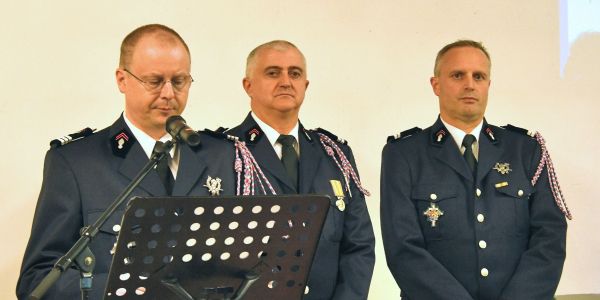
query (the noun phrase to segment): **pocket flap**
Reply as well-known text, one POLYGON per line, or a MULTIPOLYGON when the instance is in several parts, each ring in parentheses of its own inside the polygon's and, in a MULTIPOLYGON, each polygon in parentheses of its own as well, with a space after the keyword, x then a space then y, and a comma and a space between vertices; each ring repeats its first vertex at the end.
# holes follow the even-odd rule
MULTIPOLYGON (((99 228, 99 231, 104 233, 111 234, 117 236, 121 228, 121 224, 122 218, 124 211, 118 209, 112 216, 108 218, 104 224, 99 228)), ((100 216, 104 211, 94 211, 92 212, 88 212, 87 217, 88 215, 88 221, 90 225, 97 221, 100 216)))
POLYGON ((521 183, 503 182, 495 186, 497 191, 508 196, 516 198, 527 198, 534 192, 534 188, 532 187, 530 183, 521 183))
POLYGON ((421 201, 436 202, 442 201, 446 199, 455 198, 457 195, 456 186, 452 185, 444 184, 440 184, 432 185, 430 184, 426 185, 422 184, 420 185, 416 185, 412 187, 411 198, 421 201))

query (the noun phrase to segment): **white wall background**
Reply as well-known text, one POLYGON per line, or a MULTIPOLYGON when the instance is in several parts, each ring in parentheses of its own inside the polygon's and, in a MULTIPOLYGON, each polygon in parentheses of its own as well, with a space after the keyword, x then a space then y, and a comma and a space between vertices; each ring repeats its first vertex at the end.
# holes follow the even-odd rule
POLYGON ((459 38, 482 40, 491 52, 493 63, 488 122, 500 125, 508 123, 540 131, 546 137, 568 203, 576 219, 569 223, 568 255, 558 293, 600 293, 600 237, 596 228, 600 227, 597 172, 600 168, 598 156, 600 126, 598 96, 594 89, 600 84, 600 44, 598 35, 587 35, 589 42, 574 43, 564 78, 560 78, 558 2, 548 0, 522 1, 431 0, 331 1, 304 0, 218 1, 3 1, 0 12, 0 92, 0 128, 4 128, 0 159, 2 206, 0 213, 0 235, 4 240, 0 249, 0 299, 12 299, 22 255, 27 241, 41 179, 44 154, 51 139, 89 126, 100 129, 112 123, 123 109, 123 99, 114 81, 120 42, 134 28, 147 23, 163 23, 177 30, 190 45, 192 56, 192 73, 195 78, 185 116, 190 125, 198 129, 234 126, 242 120, 249 109, 249 101, 241 86, 246 55, 256 45, 274 39, 287 39, 297 44, 307 57, 310 85, 300 118, 307 127, 323 127, 349 140, 353 148, 363 181, 373 194, 367 201, 377 236, 377 261, 369 299, 390 299, 398 295, 398 289, 385 264, 379 225, 379 186, 380 152, 388 135, 416 126, 427 127, 433 123, 437 114, 437 101, 429 86, 435 54, 440 47, 459 38))

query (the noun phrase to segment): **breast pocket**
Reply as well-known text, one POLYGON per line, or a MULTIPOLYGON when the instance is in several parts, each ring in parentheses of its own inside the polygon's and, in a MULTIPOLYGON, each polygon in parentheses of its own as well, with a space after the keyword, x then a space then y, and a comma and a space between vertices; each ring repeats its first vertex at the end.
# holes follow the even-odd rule
POLYGON ((528 181, 524 180, 514 180, 508 181, 508 185, 504 186, 495 186, 497 199, 491 202, 494 206, 492 209, 493 212, 497 212, 497 220, 503 220, 501 227, 502 231, 511 236, 524 236, 529 234, 529 199, 534 192, 534 189, 528 181))
POLYGON ((453 237, 456 231, 457 219, 461 213, 458 198, 456 186, 452 185, 434 185, 429 184, 425 185, 419 185, 413 186, 411 196, 415 204, 418 220, 424 236, 426 240, 436 240, 449 239, 453 237))

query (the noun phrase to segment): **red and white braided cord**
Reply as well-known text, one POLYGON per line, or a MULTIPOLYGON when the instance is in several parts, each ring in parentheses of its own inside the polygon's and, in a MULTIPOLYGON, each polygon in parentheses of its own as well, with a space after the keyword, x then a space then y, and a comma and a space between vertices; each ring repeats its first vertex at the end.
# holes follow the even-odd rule
POLYGON ((255 177, 259 184, 263 194, 266 195, 266 191, 263 183, 263 179, 272 195, 277 195, 267 177, 264 174, 250 151, 243 142, 237 140, 235 141, 236 155, 235 166, 234 166, 238 179, 236 195, 240 195, 240 181, 242 170, 243 169, 244 176, 243 195, 255 195, 255 177))
POLYGON ((349 182, 348 178, 351 177, 358 189, 366 196, 370 196, 370 192, 363 187, 358 176, 355 171, 350 162, 347 158, 343 152, 336 143, 327 136, 321 133, 316 133, 319 135, 321 143, 325 149, 327 154, 332 157, 334 161, 342 173, 344 177, 346 185, 347 190, 350 194, 349 182), (341 164, 335 156, 336 152, 341 162, 341 164))
POLYGON ((567 205, 561 189, 558 180, 553 164, 548 151, 546 147, 545 141, 539 132, 536 132, 535 136, 534 136, 540 145, 542 152, 540 162, 533 177, 531 181, 532 185, 535 186, 543 170, 544 166, 546 166, 551 190, 556 203, 559 208, 568 219, 572 221, 572 215, 567 205))

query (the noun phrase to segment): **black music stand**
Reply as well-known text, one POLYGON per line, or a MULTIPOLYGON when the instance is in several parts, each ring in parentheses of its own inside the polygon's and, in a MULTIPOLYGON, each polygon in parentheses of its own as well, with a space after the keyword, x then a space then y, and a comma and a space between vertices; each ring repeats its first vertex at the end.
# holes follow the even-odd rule
POLYGON ((202 197, 136 198, 132 199, 124 215, 105 292, 105 299, 184 299, 188 300, 239 299, 301 299, 304 293, 309 271, 330 203, 329 196, 290 195, 286 196, 202 197))

